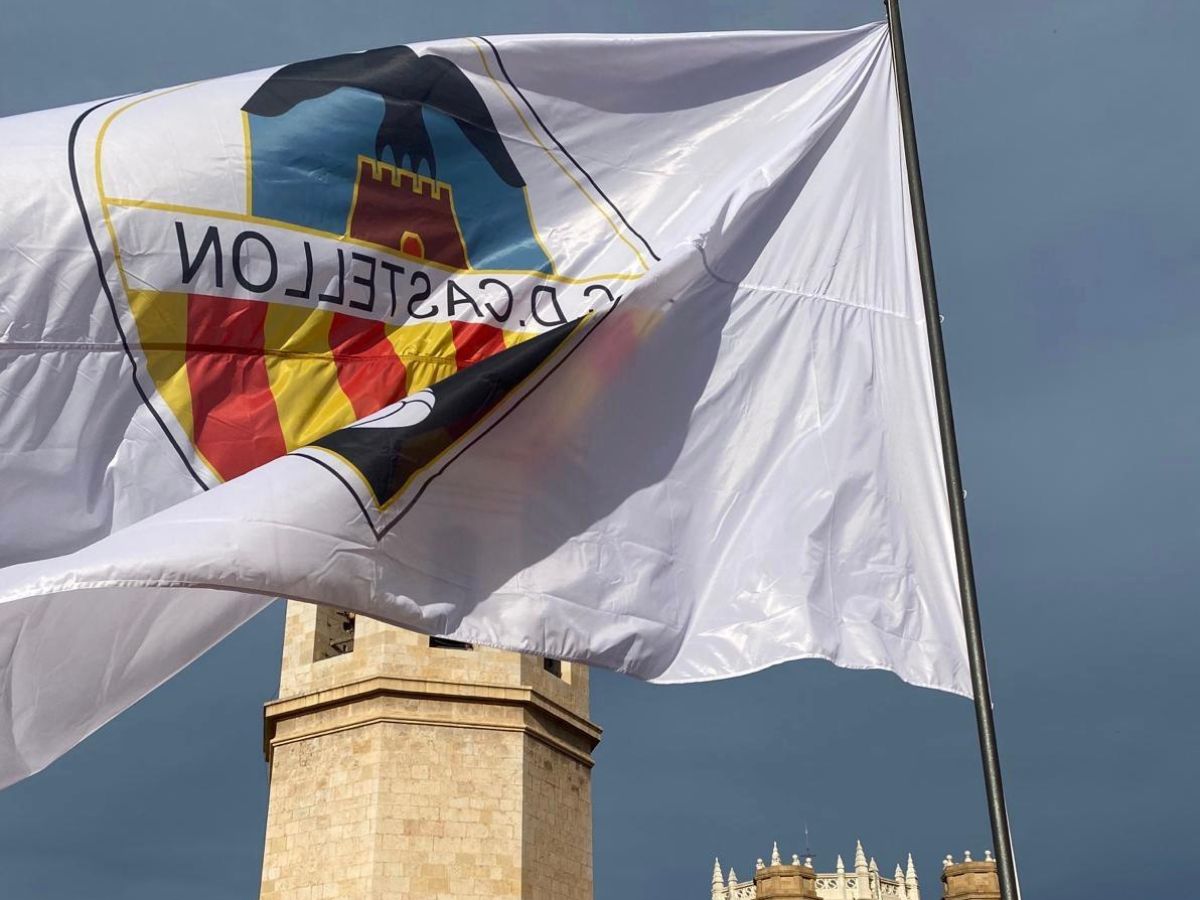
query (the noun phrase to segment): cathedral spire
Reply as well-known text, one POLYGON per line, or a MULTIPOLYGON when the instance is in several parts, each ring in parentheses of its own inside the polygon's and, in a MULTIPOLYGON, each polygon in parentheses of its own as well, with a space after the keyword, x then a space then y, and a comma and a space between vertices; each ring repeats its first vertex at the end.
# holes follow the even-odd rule
POLYGON ((918 880, 917 874, 911 852, 908 854, 906 874, 907 900, 920 900, 918 880))
POLYGON ((771 866, 778 866, 782 864, 777 841, 773 842, 773 846, 771 854, 771 866))
POLYGON ((855 891, 857 900, 869 900, 872 896, 869 873, 866 855, 861 840, 856 842, 855 863, 855 891))
POLYGON ((712 876, 712 886, 715 888, 719 886, 723 886, 723 880, 719 858, 715 858, 712 876))
POLYGON ((844 863, 842 856, 838 853, 836 860, 836 870, 839 875, 845 872, 845 868, 844 863))

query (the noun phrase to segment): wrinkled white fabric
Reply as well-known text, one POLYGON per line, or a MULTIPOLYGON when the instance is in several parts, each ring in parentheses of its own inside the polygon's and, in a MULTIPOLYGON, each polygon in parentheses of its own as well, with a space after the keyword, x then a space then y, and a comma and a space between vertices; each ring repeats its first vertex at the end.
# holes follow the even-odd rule
MULTIPOLYGON (((178 238, 194 253, 215 209, 248 213, 240 108, 271 72, 249 74, 134 98, 0 120, 0 784, 14 781, 46 765, 279 595, 335 605, 420 631, 598 665, 665 683, 721 678, 808 656, 849 667, 889 669, 910 683, 970 695, 970 689, 887 31, 878 24, 844 32, 512 37, 417 44, 415 52, 449 60, 477 86, 526 185, 531 217, 562 278, 559 299, 564 319, 594 313, 550 359, 385 510, 367 509, 352 472, 323 450, 299 450, 225 482, 212 473, 149 378, 128 291, 180 291, 178 238), (603 283, 615 304, 582 290, 603 283)), ((256 228, 276 249, 280 285, 305 281, 302 233, 264 219, 256 228)), ((257 300, 225 270, 223 284, 206 268, 206 293, 257 300)), ((416 423, 437 405, 422 396, 392 417, 416 423)), ((332 292, 332 261, 316 261, 317 282, 332 292)), ((488 291, 479 274, 462 276, 467 291, 488 291)))

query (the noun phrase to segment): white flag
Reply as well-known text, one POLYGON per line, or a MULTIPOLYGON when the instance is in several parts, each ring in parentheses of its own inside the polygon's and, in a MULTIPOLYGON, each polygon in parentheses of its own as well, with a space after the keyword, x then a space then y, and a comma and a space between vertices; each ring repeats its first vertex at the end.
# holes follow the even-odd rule
POLYGON ((34 772, 169 676, 278 595, 334 605, 424 632, 594 664, 664 683, 721 678, 808 656, 855 668, 887 668, 913 684, 970 694, 888 33, 875 25, 843 32, 470 38, 352 54, 0 121, 0 675, 0 784, 34 772))

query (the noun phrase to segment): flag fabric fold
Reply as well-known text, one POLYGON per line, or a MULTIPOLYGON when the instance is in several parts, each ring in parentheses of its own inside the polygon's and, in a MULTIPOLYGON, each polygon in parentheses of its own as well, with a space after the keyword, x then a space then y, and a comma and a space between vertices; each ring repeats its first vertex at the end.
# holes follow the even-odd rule
POLYGON ((664 683, 721 678, 804 657, 891 671, 912 683, 967 695, 970 690, 887 29, 877 24, 843 32, 469 38, 350 54, 0 121, 0 660, 0 784, 39 770, 279 596, 338 606, 427 633, 595 664, 664 683))

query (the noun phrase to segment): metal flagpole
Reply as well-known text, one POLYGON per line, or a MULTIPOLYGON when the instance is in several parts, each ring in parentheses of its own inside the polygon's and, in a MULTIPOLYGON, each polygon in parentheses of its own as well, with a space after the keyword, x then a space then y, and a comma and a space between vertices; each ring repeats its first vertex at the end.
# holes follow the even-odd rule
POLYGON ((946 363, 919 162, 898 0, 885 0, 893 54, 912 213, 929 344, 958 575, 985 783, 1002 900, 1020 900, 1002 781, 974 577, 946 363))

